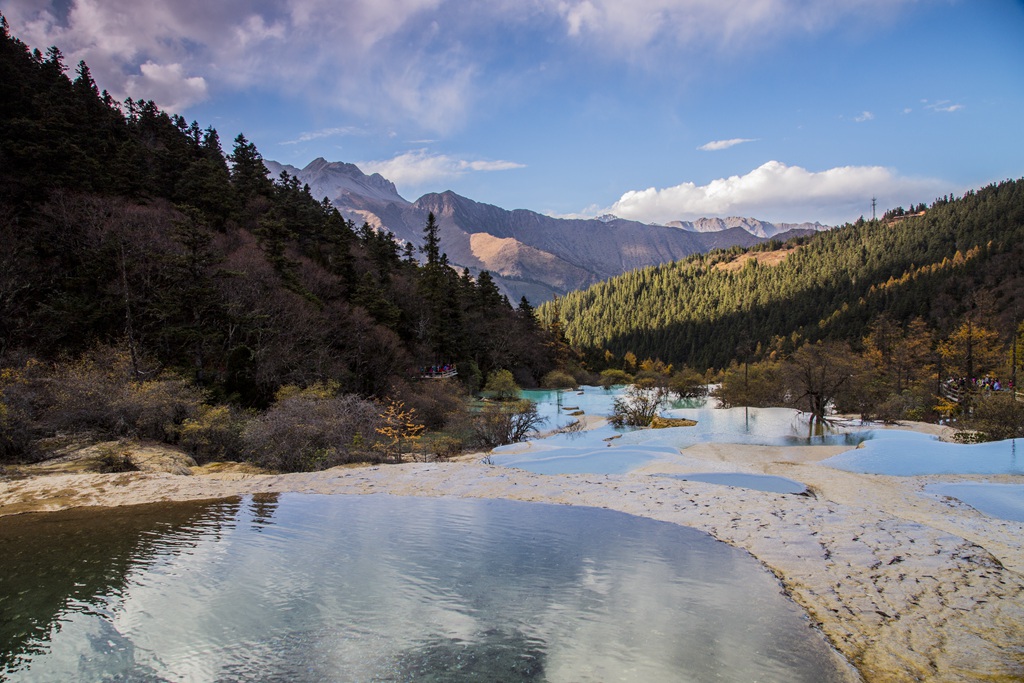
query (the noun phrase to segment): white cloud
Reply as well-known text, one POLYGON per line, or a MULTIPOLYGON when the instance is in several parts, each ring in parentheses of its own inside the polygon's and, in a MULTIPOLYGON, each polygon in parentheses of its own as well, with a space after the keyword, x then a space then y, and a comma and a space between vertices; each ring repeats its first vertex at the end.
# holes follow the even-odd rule
POLYGON ((754 139, 734 138, 734 139, 711 141, 698 147, 697 149, 703 151, 718 151, 727 149, 740 144, 756 141, 754 139))
POLYGON ((36 48, 59 44, 70 65, 86 59, 98 84, 119 99, 126 97, 158 99, 142 88, 151 83, 164 88, 162 105, 184 108, 210 94, 254 87, 306 98, 315 104, 353 110, 379 119, 416 120, 423 128, 443 130, 462 121, 477 74, 473 63, 457 41, 422 28, 447 0, 221 0, 155 0, 141 4, 134 0, 9 0, 4 10, 14 34, 36 48), (180 66, 183 92, 168 97, 172 74, 145 73, 144 64, 180 66), (202 90, 192 78, 202 78, 207 90, 202 90))
POLYGON ((964 108, 964 105, 959 103, 955 104, 948 100, 944 100, 932 103, 923 100, 925 110, 926 109, 937 112, 949 113, 958 111, 964 108))
POLYGON ((917 0, 832 0, 828 2, 817 0, 632 0, 628 3, 617 0, 553 0, 564 23, 567 35, 573 38, 593 38, 604 47, 636 53, 653 44, 685 45, 689 46, 710 45, 733 50, 737 47, 777 39, 797 33, 813 33, 839 25, 853 17, 873 22, 886 21, 902 6, 917 0))
POLYGON ((869 121, 874 120, 875 116, 872 112, 868 111, 864 111, 855 117, 854 116, 854 121, 860 123, 869 121))
POLYGON ((459 177, 471 172, 488 172, 510 170, 526 167, 522 164, 506 161, 465 160, 442 154, 432 154, 425 150, 415 150, 397 156, 389 160, 358 162, 358 167, 368 174, 376 172, 392 181, 399 187, 419 187, 459 177))
POLYGON ((782 39, 838 26, 853 18, 873 23, 884 22, 910 0, 631 0, 492 0, 483 4, 453 0, 149 0, 6 0, 4 10, 15 34, 36 48, 59 44, 71 65, 85 58, 98 84, 118 98, 154 96, 138 89, 152 86, 168 106, 186 107, 205 97, 253 87, 306 99, 311 105, 354 114, 387 126, 397 124, 427 132, 445 132, 461 125, 478 105, 508 96, 509 84, 525 83, 546 64, 570 51, 607 60, 645 61, 654 68, 665 61, 652 56, 652 47, 766 50, 782 39), (522 45, 539 45, 536 71, 524 67, 522 45), (145 74, 143 66, 181 67, 181 73, 145 74))
POLYGON ((305 132, 301 133, 296 139, 281 142, 280 144, 287 145, 293 145, 325 138, 347 136, 356 136, 366 134, 363 130, 356 127, 347 126, 322 129, 317 131, 305 132))
POLYGON ((817 172, 775 161, 770 161, 744 175, 717 179, 701 186, 690 182, 667 188, 629 191, 604 212, 639 221, 663 223, 674 220, 692 220, 702 217, 739 215, 780 222, 820 221, 826 223, 842 223, 870 213, 870 197, 877 197, 881 206, 895 206, 911 200, 930 202, 949 186, 936 180, 901 177, 893 170, 878 166, 845 166, 817 172))
POLYGON ((163 109, 174 112, 183 110, 195 103, 203 101, 207 94, 207 85, 205 79, 199 76, 186 76, 182 65, 177 63, 162 65, 151 62, 146 62, 140 66, 140 74, 131 76, 127 79, 128 89, 132 92, 137 93, 136 98, 153 100, 163 109))

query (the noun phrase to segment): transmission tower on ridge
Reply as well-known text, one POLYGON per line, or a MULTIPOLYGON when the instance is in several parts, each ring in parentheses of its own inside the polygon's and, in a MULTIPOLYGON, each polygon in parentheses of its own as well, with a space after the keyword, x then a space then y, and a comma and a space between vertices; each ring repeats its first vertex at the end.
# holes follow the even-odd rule
POLYGON ((876 220, 876 201, 877 201, 875 197, 872 197, 872 221, 876 220))

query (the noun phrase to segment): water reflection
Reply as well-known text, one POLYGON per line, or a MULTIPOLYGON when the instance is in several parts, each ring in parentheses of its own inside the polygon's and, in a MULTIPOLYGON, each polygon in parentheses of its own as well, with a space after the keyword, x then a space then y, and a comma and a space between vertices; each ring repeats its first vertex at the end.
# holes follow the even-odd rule
MULTIPOLYGON (((617 429, 609 425, 593 430, 572 434, 561 434, 531 441, 526 452, 520 444, 494 449, 491 459, 495 464, 523 469, 540 474, 582 473, 609 474, 625 473, 657 460, 670 460, 679 456, 679 451, 700 443, 728 443, 771 446, 835 445, 854 447, 877 436, 882 432, 863 428, 860 424, 833 422, 811 424, 806 413, 784 408, 717 408, 714 399, 699 398, 677 401, 664 411, 665 416, 696 421, 696 426, 661 429, 617 429)), ((547 418, 549 427, 560 428, 576 420, 572 413, 582 410, 587 415, 609 416, 612 412, 614 400, 622 394, 622 389, 607 390, 597 387, 585 387, 562 398, 563 405, 559 407, 557 393, 553 391, 524 391, 524 396, 536 402, 539 413, 547 418)))
POLYGON ((125 594, 133 571, 155 565, 158 557, 173 546, 184 552, 195 545, 194 531, 201 529, 204 534, 217 534, 221 524, 235 516, 239 505, 238 499, 211 503, 163 505, 143 505, 100 512, 79 510, 7 517, 0 521, 0 673, 16 670, 32 657, 45 651, 45 642, 74 614, 106 614, 110 599, 125 594))
MULTIPOLYGON (((703 442, 718 442, 773 446, 810 445, 858 445, 877 433, 858 424, 834 420, 823 423, 811 422, 807 413, 787 408, 720 408, 714 398, 688 398, 674 401, 662 413, 668 417, 691 419, 697 422, 696 426, 659 430, 658 435, 681 447, 703 442)), ((578 419, 572 413, 580 411, 588 415, 611 416, 614 400, 623 394, 623 388, 606 389, 586 386, 575 392, 564 392, 563 407, 558 404, 558 392, 551 390, 524 391, 522 396, 535 402, 541 415, 547 418, 546 428, 557 429, 578 419)), ((646 440, 650 431, 626 429, 619 432, 630 434, 632 440, 646 440)))
POLYGON ((1 526, 5 552, 0 558, 0 602, 4 607, 3 651, 5 676, 15 681, 120 680, 491 680, 514 681, 696 680, 847 681, 848 670, 808 626, 806 618, 781 594, 778 582, 749 556, 693 530, 602 510, 497 501, 287 494, 234 501, 95 513, 26 516, 1 526))
POLYGON ((280 494, 275 492, 268 492, 266 493, 258 493, 251 496, 250 501, 250 507, 252 519, 252 528, 258 531, 264 526, 270 524, 279 504, 280 494))

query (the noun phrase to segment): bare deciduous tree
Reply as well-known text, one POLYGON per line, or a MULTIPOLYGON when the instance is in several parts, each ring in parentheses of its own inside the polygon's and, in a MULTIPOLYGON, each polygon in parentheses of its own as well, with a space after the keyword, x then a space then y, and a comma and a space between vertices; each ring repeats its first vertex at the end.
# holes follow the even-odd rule
POLYGON ((536 404, 528 400, 519 401, 505 402, 499 404, 493 403, 486 405, 480 413, 475 416, 472 429, 475 437, 480 445, 490 447, 520 442, 547 421, 539 415, 536 404))
POLYGON ((785 363, 783 373, 790 392, 791 403, 811 414, 813 422, 822 423, 830 406, 846 392, 854 392, 862 376, 864 366, 863 359, 853 354, 848 344, 844 342, 819 342, 812 344, 806 344, 798 349, 785 363))

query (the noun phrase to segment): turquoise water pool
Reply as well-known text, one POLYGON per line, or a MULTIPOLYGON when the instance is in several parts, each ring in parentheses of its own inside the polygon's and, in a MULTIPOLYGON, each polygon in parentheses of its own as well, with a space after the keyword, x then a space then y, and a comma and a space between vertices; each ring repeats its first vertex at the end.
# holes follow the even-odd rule
MULTIPOLYGON (((618 429, 609 425, 583 432, 558 434, 530 441, 527 449, 519 444, 494 449, 490 459, 495 464, 523 469, 540 474, 592 473, 597 474, 620 474, 631 471, 655 461, 677 457, 682 449, 701 443, 729 443, 774 446, 812 445, 856 445, 874 437, 878 431, 856 425, 839 425, 811 428, 806 414, 787 408, 715 408, 713 400, 698 399, 677 402, 662 412, 665 416, 696 420, 696 426, 661 429, 618 429)), ((547 419, 544 430, 561 429, 580 418, 572 413, 607 417, 612 414, 614 400, 623 394, 621 388, 609 390, 598 387, 584 387, 578 391, 527 391, 522 396, 535 402, 541 415, 547 419)))

